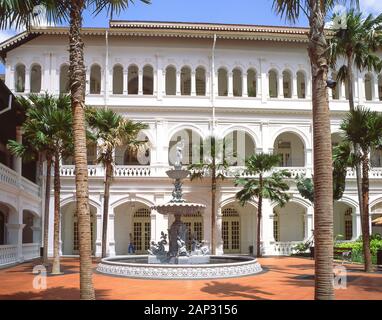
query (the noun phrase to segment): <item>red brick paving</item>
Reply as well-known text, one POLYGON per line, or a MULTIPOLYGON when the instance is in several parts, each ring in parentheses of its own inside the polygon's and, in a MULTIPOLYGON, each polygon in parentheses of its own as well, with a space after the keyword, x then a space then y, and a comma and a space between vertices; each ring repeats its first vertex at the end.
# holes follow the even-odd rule
MULTIPOLYGON (((313 260, 302 258, 280 257, 269 257, 259 259, 266 272, 254 276, 231 279, 207 280, 142 280, 108 276, 98 273, 94 273, 94 282, 97 299, 126 299, 130 300, 137 299, 141 300, 158 299, 172 300, 181 299, 185 300, 208 299, 293 299, 298 300, 313 299, 314 289, 313 275, 314 265, 313 260)), ((47 277, 47 290, 35 290, 32 286, 33 277, 32 268, 40 262, 35 261, 0 270, 0 300, 9 299, 79 299, 79 273, 78 260, 74 258, 63 258, 62 263, 63 275, 47 277)), ((348 271, 348 278, 347 289, 339 289, 335 291, 336 299, 382 299, 382 272, 377 272, 368 274, 363 272, 360 265, 347 265, 348 271)))

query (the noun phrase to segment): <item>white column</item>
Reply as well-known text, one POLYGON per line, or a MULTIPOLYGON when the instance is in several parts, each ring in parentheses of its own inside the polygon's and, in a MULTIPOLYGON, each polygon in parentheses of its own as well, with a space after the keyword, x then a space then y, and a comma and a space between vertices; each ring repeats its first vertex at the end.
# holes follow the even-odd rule
POLYGON ((361 233, 359 233, 360 229, 359 231, 360 217, 359 212, 353 212, 352 215, 352 239, 350 240, 356 240, 358 238, 361 233))
POLYGON ((104 69, 106 68, 101 68, 101 87, 100 94, 105 95, 107 88, 106 89, 105 76, 105 72, 108 72, 104 69))
POLYGON ((342 81, 340 87, 341 88, 340 91, 340 99, 342 100, 346 100, 346 92, 345 83, 346 82, 342 81))
POLYGON ((220 206, 218 209, 217 207, 216 226, 216 255, 221 255, 224 253, 223 248, 222 228, 222 221, 223 217, 222 213, 222 209, 220 206))
POLYGON ((97 209, 96 220, 96 237, 95 246, 96 244, 95 251, 95 256, 97 257, 101 257, 102 253, 102 224, 103 224, 102 220, 102 216, 101 212, 97 209))
MULTIPOLYGON (((22 158, 14 155, 13 158, 13 163, 14 171, 16 171, 21 177, 22 173, 22 158)), ((16 142, 20 143, 21 145, 22 141, 22 128, 19 126, 17 126, 16 129, 16 142)))
POLYGON ((381 101, 379 99, 379 93, 378 80, 378 76, 376 75, 374 75, 373 79, 374 83, 373 92, 373 101, 377 102, 381 101))
POLYGON ((192 70, 191 73, 191 96, 196 96, 196 74, 195 70, 192 70))
MULTIPOLYGON (((270 201, 267 199, 263 199, 262 210, 263 210, 262 214, 261 231, 261 247, 262 253, 266 255, 268 254, 272 254, 273 250, 272 252, 274 242, 273 231, 273 209, 272 209, 270 201)), ((256 246, 254 246, 254 251, 257 251, 255 250, 256 246)))
POLYGON ((365 86, 364 79, 360 73, 358 76, 358 96, 359 98, 358 103, 361 104, 365 102, 365 86))
POLYGON ((313 222, 314 210, 313 206, 311 206, 307 208, 306 220, 305 227, 305 239, 303 240, 308 240, 313 234, 313 228, 314 230, 313 222))
POLYGON ((178 69, 176 73, 176 94, 177 96, 181 95, 181 73, 178 69))
POLYGON ((242 78, 243 87, 242 85, 243 91, 243 97, 248 97, 248 82, 247 78, 248 76, 247 72, 244 72, 243 75, 243 80, 242 78))
POLYGON ((233 75, 232 71, 229 71, 228 74, 228 96, 231 97, 233 96, 233 75))
POLYGON ((312 173, 313 163, 313 153, 312 149, 306 149, 305 152, 305 159, 306 175, 307 177, 311 177, 312 173))
POLYGON ((115 215, 113 211, 110 215, 109 213, 108 230, 108 255, 110 256, 114 256, 116 255, 115 250, 115 240, 114 236, 115 222, 115 215))
POLYGON ((16 91, 15 90, 15 79, 14 81, 15 73, 15 69, 13 65, 12 65, 10 61, 7 61, 6 64, 5 69, 6 67, 5 79, 5 83, 12 92, 16 91))
POLYGON ((156 220, 158 215, 160 215, 156 212, 158 211, 152 210, 150 216, 150 229, 151 227, 150 234, 150 242, 153 241, 159 241, 160 237, 160 233, 158 238, 157 236, 157 222, 156 220))
POLYGON ((126 95, 128 94, 128 69, 126 68, 124 68, 123 73, 123 94, 126 95))
POLYGON ((312 78, 309 72, 306 76, 305 80, 306 82, 306 98, 308 99, 312 99, 312 78))
POLYGON ((284 98, 283 85, 283 76, 282 72, 280 73, 278 73, 278 98, 280 99, 284 98))
POLYGON ((298 99, 298 93, 297 86, 298 88, 297 81, 297 73, 293 73, 292 78, 292 98, 294 99, 298 99))
POLYGON ((141 69, 139 69, 138 76, 138 95, 143 95, 143 70, 141 69))
POLYGON ((86 94, 87 96, 90 92, 90 69, 88 68, 87 67, 85 71, 86 79, 86 94))
POLYGON ((26 66, 25 71, 25 93, 30 93, 30 68, 27 68, 26 66))

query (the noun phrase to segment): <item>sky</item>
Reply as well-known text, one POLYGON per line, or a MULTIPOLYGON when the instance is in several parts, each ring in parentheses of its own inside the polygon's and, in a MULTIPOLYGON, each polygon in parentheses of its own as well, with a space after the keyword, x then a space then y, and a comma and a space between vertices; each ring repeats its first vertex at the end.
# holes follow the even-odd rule
MULTIPOLYGON (((226 23, 289 26, 292 25, 276 15, 272 9, 273 0, 151 0, 153 4, 147 5, 137 0, 124 12, 118 16, 114 16, 114 20, 166 21, 189 22, 205 22, 226 23)), ((89 27, 108 27, 109 18, 105 12, 94 18, 90 9, 84 12, 84 26, 89 27)), ((360 0, 361 8, 365 13, 379 14, 382 10, 382 0, 360 0)), ((0 42, 16 34, 15 30, 0 30, 0 42)), ((305 17, 301 17, 295 26, 307 26, 307 21, 305 17)), ((4 68, 0 63, 0 73, 4 73, 4 68)))

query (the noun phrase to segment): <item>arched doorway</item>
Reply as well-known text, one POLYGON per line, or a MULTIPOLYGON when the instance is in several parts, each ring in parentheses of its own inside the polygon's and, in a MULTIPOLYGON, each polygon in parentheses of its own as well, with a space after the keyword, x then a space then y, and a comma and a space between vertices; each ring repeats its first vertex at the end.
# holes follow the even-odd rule
MULTIPOLYGON (((76 202, 72 202, 67 204, 61 208, 61 230, 62 252, 63 255, 78 255, 80 246, 79 240, 78 217, 76 210, 76 202)), ((96 208, 90 204, 91 226, 91 248, 93 256, 95 254, 96 244, 96 230, 97 226, 96 221, 96 208)))
POLYGON ((32 243, 34 242, 33 235, 34 217, 33 214, 30 212, 25 210, 23 213, 23 224, 25 225, 22 231, 22 243, 32 243))
POLYGON ((234 208, 229 207, 222 210, 223 219, 222 220, 222 233, 223 247, 224 253, 240 253, 241 249, 240 242, 241 236, 240 221, 240 217, 238 211, 234 208))
POLYGON ((305 167, 305 151, 304 144, 300 137, 296 134, 292 132, 284 132, 277 137, 274 144, 274 154, 280 155, 280 167, 305 167))
POLYGON ((299 204, 294 202, 288 202, 284 207, 276 206, 273 211, 274 214, 273 219, 273 235, 276 242, 302 241, 306 238, 307 234, 307 230, 306 215, 307 211, 306 208, 299 204))
POLYGON ((333 208, 333 220, 334 218, 333 224, 334 238, 341 240, 351 240, 353 237, 353 208, 349 206, 349 205, 345 203, 340 201, 335 201, 333 208))
POLYGON ((187 215, 182 217, 182 221, 187 227, 187 238, 186 240, 187 250, 191 251, 192 240, 195 239, 200 242, 202 241, 204 237, 203 226, 203 218, 201 213, 199 212, 196 213, 192 215, 187 215))
POLYGON ((135 253, 140 254, 146 253, 150 246, 151 232, 150 209, 145 207, 137 209, 134 213, 133 218, 133 242, 135 249, 135 253))
POLYGON ((142 203, 134 201, 128 201, 114 208, 114 229, 115 249, 116 255, 126 255, 133 252, 129 252, 129 245, 133 243, 136 254, 146 254, 150 246, 151 234, 151 210, 149 207, 142 203))

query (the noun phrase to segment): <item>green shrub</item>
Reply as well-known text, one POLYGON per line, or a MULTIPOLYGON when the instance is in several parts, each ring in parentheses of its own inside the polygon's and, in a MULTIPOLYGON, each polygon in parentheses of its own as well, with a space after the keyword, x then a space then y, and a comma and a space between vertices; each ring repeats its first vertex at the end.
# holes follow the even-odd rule
MULTIPOLYGON (((352 242, 337 243, 335 247, 344 248, 352 248, 352 261, 354 262, 358 262, 362 263, 364 261, 363 258, 363 247, 362 238, 360 238, 356 241, 352 242)), ((382 251, 382 241, 380 235, 376 235, 371 237, 370 246, 370 248, 372 256, 372 261, 375 265, 376 264, 377 256, 376 258, 377 253, 377 250, 381 249, 382 251)))

